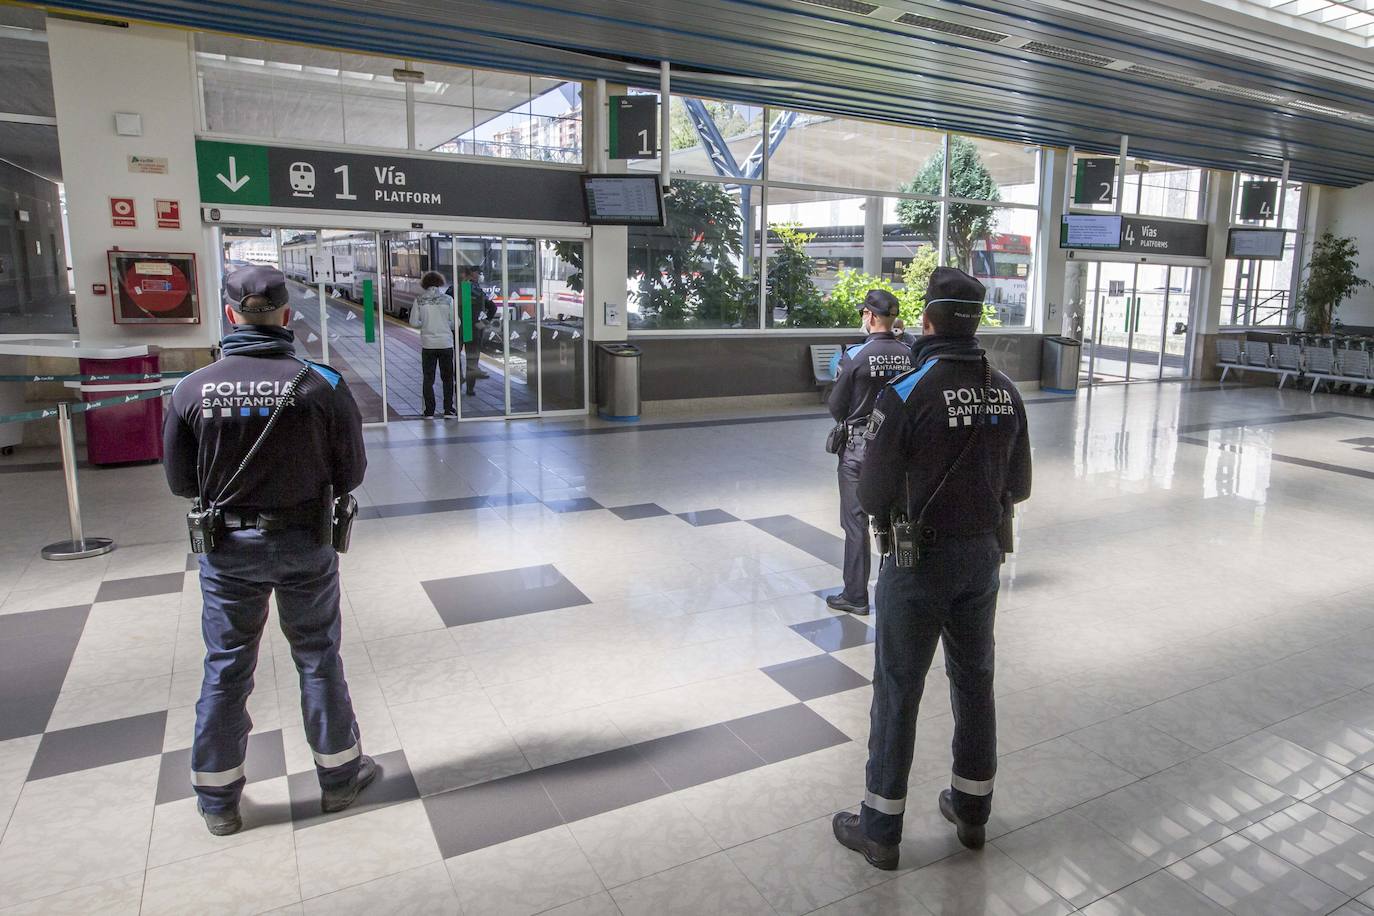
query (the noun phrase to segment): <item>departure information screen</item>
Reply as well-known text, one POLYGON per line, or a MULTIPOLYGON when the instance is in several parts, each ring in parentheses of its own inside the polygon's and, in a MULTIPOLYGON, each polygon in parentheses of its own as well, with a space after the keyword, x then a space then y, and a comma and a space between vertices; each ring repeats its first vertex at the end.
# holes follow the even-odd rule
POLYGON ((1284 229, 1261 229, 1231 228, 1228 237, 1227 257, 1242 260, 1283 260, 1286 235, 1284 229))
POLYGON ((588 223, 594 225, 658 226, 664 223, 663 200, 657 175, 583 175, 582 179, 588 223))
POLYGON ((1060 248, 1107 250, 1119 250, 1121 246, 1122 218, 1119 214, 1068 214, 1062 218, 1060 248))

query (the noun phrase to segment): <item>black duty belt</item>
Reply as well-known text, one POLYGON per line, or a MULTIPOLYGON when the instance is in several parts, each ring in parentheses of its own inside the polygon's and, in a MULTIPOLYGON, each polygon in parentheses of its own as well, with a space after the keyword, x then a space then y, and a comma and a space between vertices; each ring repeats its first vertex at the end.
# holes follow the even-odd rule
POLYGON ((318 524, 321 517, 321 508, 317 505, 312 504, 284 509, 242 510, 224 510, 223 516, 225 528, 231 530, 255 529, 264 531, 283 530, 293 528, 309 528, 318 524))

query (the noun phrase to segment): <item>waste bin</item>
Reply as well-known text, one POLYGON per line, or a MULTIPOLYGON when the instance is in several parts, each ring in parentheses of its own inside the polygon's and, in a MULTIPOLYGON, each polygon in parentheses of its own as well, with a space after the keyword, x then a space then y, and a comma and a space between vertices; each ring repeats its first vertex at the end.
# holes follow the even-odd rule
POLYGON ((1057 336, 1045 337, 1042 346, 1042 358, 1041 389, 1055 393, 1072 394, 1078 389, 1081 354, 1081 342, 1072 338, 1057 336))
MULTIPOLYGON (((88 460, 95 466, 160 460, 162 456, 162 433, 163 407, 161 398, 149 398, 115 405, 88 412, 85 416, 88 460)), ((155 353, 146 356, 112 359, 80 358, 80 373, 87 375, 138 375, 159 373, 160 357, 155 353)), ((83 400, 88 402, 137 393, 161 385, 156 381, 113 381, 86 383, 82 389, 83 400)))
POLYGON ((636 346, 623 343, 611 343, 598 345, 598 413, 605 419, 621 421, 635 421, 639 419, 641 407, 640 394, 640 362, 641 350, 636 346))

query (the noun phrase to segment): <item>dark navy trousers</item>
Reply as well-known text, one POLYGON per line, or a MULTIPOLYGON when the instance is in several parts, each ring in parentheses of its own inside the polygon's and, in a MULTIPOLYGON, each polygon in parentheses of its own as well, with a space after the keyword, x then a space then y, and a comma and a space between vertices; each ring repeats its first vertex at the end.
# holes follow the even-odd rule
POLYGON ((275 590, 281 628, 289 643, 299 676, 304 724, 322 789, 346 784, 357 773, 361 754, 360 736, 339 653, 341 619, 337 552, 332 547, 319 545, 313 531, 295 529, 267 532, 248 529, 229 532, 214 552, 199 557, 203 604, 202 627, 206 653, 192 754, 192 784, 205 811, 220 812, 236 807, 246 782, 245 759, 252 722, 245 706, 253 687, 259 646, 268 615, 268 598, 275 590))
POLYGON ((869 519, 859 502, 858 485, 865 441, 861 435, 854 435, 839 454, 838 481, 840 500, 841 525, 845 539, 843 565, 844 589, 842 595, 849 603, 867 607, 869 603, 868 584, 871 572, 871 547, 869 531, 869 519))
POLYGON ((898 568, 886 557, 879 572, 876 599, 876 656, 865 796, 860 823, 867 837, 891 846, 900 842, 920 701, 937 644, 943 643, 954 721, 952 788, 956 813, 968 823, 981 824, 988 820, 997 759, 993 687, 994 653, 993 631, 1002 555, 996 534, 967 538, 947 539, 928 549, 914 568, 898 568))

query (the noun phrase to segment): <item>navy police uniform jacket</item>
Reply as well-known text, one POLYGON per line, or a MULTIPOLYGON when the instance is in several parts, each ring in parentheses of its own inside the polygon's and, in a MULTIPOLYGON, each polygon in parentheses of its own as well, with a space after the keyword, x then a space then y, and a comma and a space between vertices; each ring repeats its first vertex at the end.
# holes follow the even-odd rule
POLYGON ((882 387, 912 367, 911 350, 890 332, 874 332, 864 342, 842 348, 833 367, 836 380, 827 400, 828 410, 836 422, 852 426, 866 422, 882 387))
POLYGON ((240 510, 273 510, 318 503, 327 484, 337 497, 356 488, 362 481, 367 464, 358 409, 340 373, 326 366, 303 361, 294 356, 294 333, 283 327, 238 326, 222 340, 222 359, 183 378, 173 391, 164 427, 164 465, 170 489, 179 496, 216 499, 266 425, 283 392, 304 367, 310 368, 264 443, 229 491, 218 499, 218 506, 240 510))
POLYGON ((913 350, 915 368, 893 381, 878 396, 866 433, 865 458, 859 480, 859 498, 865 513, 885 522, 897 510, 914 523, 977 428, 978 439, 929 506, 922 527, 934 529, 937 537, 966 537, 997 532, 1004 509, 1004 496, 1017 503, 1029 497, 1031 486, 1031 456, 1024 404, 1014 384, 1001 372, 991 371, 991 388, 985 389, 984 354, 973 337, 929 337, 920 338, 913 350))

